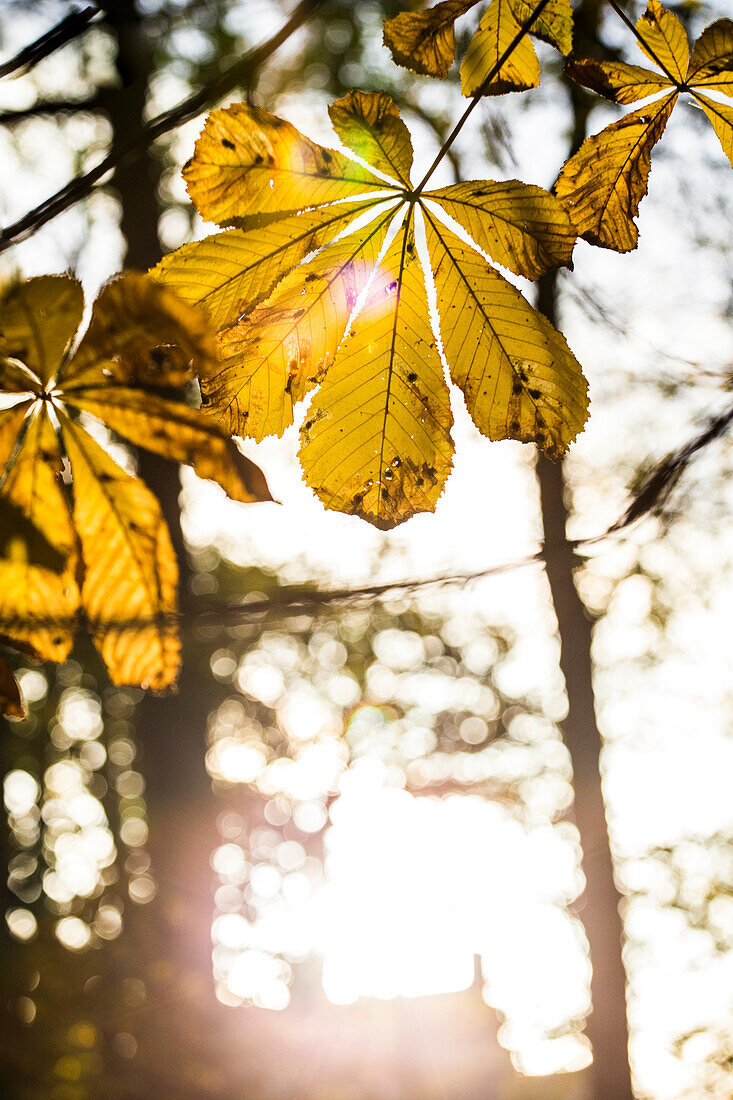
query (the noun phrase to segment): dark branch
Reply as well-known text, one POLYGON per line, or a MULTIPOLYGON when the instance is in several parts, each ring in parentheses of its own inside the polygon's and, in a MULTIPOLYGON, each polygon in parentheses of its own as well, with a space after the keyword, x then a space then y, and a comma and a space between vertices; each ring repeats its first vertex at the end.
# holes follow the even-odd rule
POLYGON ((2 621, 0 644, 16 645, 8 635, 34 628, 80 629, 92 634, 113 630, 133 632, 148 627, 194 626, 215 626, 226 628, 273 618, 313 614, 326 607, 358 604, 393 595, 407 595, 427 588, 469 583, 546 562, 556 553, 569 545, 576 553, 628 528, 643 516, 654 512, 667 497, 694 457, 707 446, 724 436, 733 424, 733 405, 719 415, 709 420, 702 431, 676 452, 666 457, 649 475, 622 517, 601 535, 582 539, 556 541, 546 539, 534 554, 469 573, 454 573, 416 580, 396 581, 353 588, 322 590, 288 588, 274 591, 269 597, 247 603, 232 604, 200 611, 160 615, 147 618, 106 621, 92 621, 83 615, 61 622, 57 619, 23 618, 2 621))
POLYGON ((10 226, 0 234, 0 252, 4 252, 15 243, 27 238, 39 228, 88 195, 102 179, 121 163, 138 157, 157 139, 186 122, 196 117, 240 85, 248 86, 256 70, 296 31, 300 28, 314 10, 322 4, 324 0, 301 0, 291 16, 279 31, 266 42, 251 51, 224 71, 218 78, 197 91, 173 108, 158 115, 142 128, 136 138, 114 143, 107 154, 97 166, 73 180, 10 226))
POLYGON ((646 514, 658 512, 697 453, 726 434, 733 423, 733 406, 718 415, 710 419, 700 433, 679 450, 667 455, 644 479, 633 500, 622 517, 609 529, 609 533, 617 532, 626 528, 646 514))
POLYGON ((674 86, 680 89, 680 83, 676 77, 671 73, 653 49, 626 14, 619 6, 616 0, 609 0, 610 5, 614 11, 631 31, 641 46, 654 61, 664 73, 674 86))
POLYGON ((77 112, 87 112, 106 111, 109 105, 110 97, 110 91, 100 90, 93 95, 82 99, 72 100, 56 100, 48 101, 42 100, 25 109, 0 113, 0 125, 12 127, 32 118, 41 117, 52 117, 71 114, 77 112))
POLYGON ((424 189, 437 167, 449 151, 464 125, 491 83, 500 71, 502 67, 530 30, 532 26, 550 0, 540 0, 530 17, 522 24, 512 41, 491 69, 484 81, 473 95, 471 101, 461 117, 454 126, 419 185, 414 192, 418 196, 424 189))
POLYGON ((99 13, 97 7, 88 7, 71 13, 55 26, 32 43, 21 50, 16 56, 0 66, 0 79, 20 70, 28 71, 36 64, 84 32, 93 18, 99 13))

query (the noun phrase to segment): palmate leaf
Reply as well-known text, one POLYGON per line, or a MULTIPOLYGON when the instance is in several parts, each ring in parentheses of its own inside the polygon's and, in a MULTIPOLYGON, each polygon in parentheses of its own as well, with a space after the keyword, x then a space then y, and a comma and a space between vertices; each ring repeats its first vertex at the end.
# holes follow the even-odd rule
POLYGON ((411 224, 412 212, 408 212, 404 225, 385 256, 362 309, 336 354, 333 365, 310 406, 302 432, 301 461, 309 482, 326 507, 358 514, 380 528, 390 528, 416 512, 433 510, 452 466, 453 444, 450 433, 452 419, 448 389, 430 325, 423 274, 415 247, 411 224))
POLYGON ((74 476, 74 523, 79 535, 85 565, 81 599, 86 613, 95 626, 95 642, 115 682, 165 688, 174 681, 178 670, 180 650, 177 629, 172 620, 177 607, 178 568, 168 532, 155 496, 139 480, 124 472, 89 435, 64 417, 61 436, 74 476))
MULTIPOLYGON (((73 642, 73 624, 79 603, 77 579, 78 551, 68 506, 60 484, 62 457, 57 438, 48 416, 27 400, 5 411, 0 458, 4 472, 0 499, 5 527, 0 550, 0 621, 2 632, 30 645, 47 660, 62 661, 69 655, 73 642)), ((64 291, 63 283, 57 282, 53 285, 64 291)))
MULTIPOLYGON (((540 69, 538 58, 528 37, 521 38, 507 58, 502 57, 515 41, 522 27, 529 24, 528 33, 550 43, 566 56, 571 51, 573 14, 570 0, 548 0, 540 7, 540 0, 491 0, 470 42, 461 66, 461 87, 464 95, 473 95, 489 80, 482 94, 493 95, 535 87, 539 83, 540 69)), ((455 56, 455 21, 477 4, 478 0, 444 0, 423 11, 401 13, 384 23, 384 44, 389 48, 396 63, 418 73, 439 77, 447 76, 455 56)))
MULTIPOLYGON (((234 109, 243 142, 232 151, 240 156, 239 179, 246 179, 253 149, 268 160, 274 181, 293 163, 333 164, 333 174, 320 180, 333 202, 292 215, 296 189, 290 181, 283 218, 267 225, 273 232, 269 252, 258 229, 233 230, 187 246, 164 259, 153 274, 170 288, 185 285, 189 303, 201 303, 218 326, 219 364, 200 378, 206 407, 232 433, 260 438, 292 424, 294 403, 315 391, 302 431, 301 461, 307 480, 327 507, 355 514, 382 528, 392 527, 420 511, 433 511, 452 463, 451 414, 438 333, 433 331, 423 261, 427 262, 428 286, 436 272, 442 341, 452 380, 462 387, 479 430, 492 439, 534 440, 552 457, 561 454, 583 426, 587 413, 586 385, 580 367, 562 338, 486 260, 485 254, 517 274, 533 279, 561 264, 570 265, 576 232, 560 201, 540 188, 517 182, 474 181, 417 195, 409 182, 412 151, 409 135, 388 95, 353 92, 331 106, 330 115, 343 142, 395 181, 370 196, 351 197, 350 169, 303 137, 305 152, 289 144, 284 165, 267 136, 282 130, 260 111, 250 111, 251 133, 244 133, 245 105, 234 109), (288 249, 287 234, 312 241, 316 224, 317 250, 285 274, 278 258, 288 249), (456 285, 445 283, 446 264, 438 253, 448 248, 456 285), (460 241, 449 228, 456 220, 464 227, 471 244, 460 241), (276 269, 282 274, 267 298, 261 295, 276 269), (423 218, 427 220, 430 256, 423 252, 423 218), (242 301, 240 290, 252 286, 254 302, 242 301), (214 251, 224 259, 221 271, 212 260, 214 251), (207 273, 196 286, 191 270, 207 273), (343 177, 348 183, 342 194, 336 186, 343 177)), ((244 188, 239 207, 231 186, 232 162, 221 179, 229 220, 274 213, 268 187, 261 200, 244 188)), ((220 207, 213 174, 208 174, 204 217, 220 207)), ((209 156, 208 122, 187 173, 195 172, 199 147, 209 156)), ((313 195, 309 181, 302 192, 304 208, 313 195)))
POLYGON ((45 277, 14 287, 0 304, 0 383, 18 402, 0 413, 0 515, 4 523, 0 541, 0 631, 17 644, 29 645, 40 658, 59 661, 69 655, 79 612, 84 612, 113 681, 161 689, 176 681, 180 652, 176 623, 177 564, 157 500, 141 482, 124 471, 88 432, 83 413, 131 442, 193 467, 203 476, 216 479, 235 500, 271 499, 263 475, 204 414, 185 405, 174 392, 191 377, 191 361, 199 370, 214 357, 213 337, 204 316, 146 275, 130 272, 106 285, 95 304, 90 323, 75 352, 69 354, 83 307, 80 286, 69 276, 45 277), (70 495, 61 480, 64 459, 71 474, 70 495))
POLYGON ((706 27, 694 45, 686 78, 687 82, 697 88, 721 92, 726 95, 733 96, 733 22, 729 19, 721 19, 706 27))
POLYGON ((634 249, 638 241, 638 230, 634 220, 648 188, 652 148, 661 137, 680 93, 688 93, 710 120, 723 149, 733 166, 733 108, 701 93, 700 88, 733 96, 733 20, 721 19, 704 30, 690 52, 686 31, 679 19, 656 0, 651 0, 637 24, 642 52, 660 68, 656 70, 615 61, 571 60, 565 70, 577 81, 616 103, 629 105, 657 94, 660 98, 631 113, 587 139, 565 165, 554 188, 571 213, 580 235, 591 243, 623 252, 634 249))

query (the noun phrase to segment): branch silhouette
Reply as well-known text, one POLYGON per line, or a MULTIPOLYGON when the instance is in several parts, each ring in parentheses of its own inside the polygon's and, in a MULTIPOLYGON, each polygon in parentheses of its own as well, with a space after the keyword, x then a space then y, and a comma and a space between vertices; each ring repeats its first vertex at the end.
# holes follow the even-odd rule
POLYGON ((28 71, 39 62, 77 37, 87 29, 92 19, 100 13, 96 7, 88 7, 69 14, 55 26, 32 43, 22 49, 10 60, 0 65, 0 79, 22 70, 28 71))
POLYGON ((65 186, 0 233, 0 253, 32 235, 36 230, 91 193, 99 183, 121 163, 138 157, 157 139, 184 123, 196 117, 240 85, 248 85, 254 73, 294 33, 303 25, 312 12, 322 4, 325 0, 301 0, 291 16, 272 37, 223 71, 217 78, 189 96, 172 109, 163 112, 146 124, 134 138, 114 143, 104 158, 92 169, 68 182, 65 186))

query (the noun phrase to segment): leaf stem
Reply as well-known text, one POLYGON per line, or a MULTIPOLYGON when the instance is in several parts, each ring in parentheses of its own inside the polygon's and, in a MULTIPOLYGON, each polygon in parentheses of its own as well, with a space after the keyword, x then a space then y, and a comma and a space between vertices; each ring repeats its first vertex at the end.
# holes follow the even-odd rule
POLYGON ((645 39, 634 23, 630 20, 626 13, 621 9, 616 0, 609 0, 609 3, 612 8, 634 35, 638 42, 642 45, 644 49, 664 73, 674 86, 680 91, 688 90, 668 69, 661 60, 645 39))
POLYGON ((488 75, 474 94, 468 106, 461 117, 454 126, 419 185, 410 193, 413 201, 419 197, 436 169, 448 152, 474 109, 484 94, 487 88, 530 29, 550 0, 540 0, 532 14, 520 27, 515 37, 491 69, 488 75))

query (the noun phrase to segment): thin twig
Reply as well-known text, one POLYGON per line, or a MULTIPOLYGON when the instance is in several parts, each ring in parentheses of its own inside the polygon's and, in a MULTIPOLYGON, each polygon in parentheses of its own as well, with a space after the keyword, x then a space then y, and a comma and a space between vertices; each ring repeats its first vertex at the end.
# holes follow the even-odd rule
POLYGON ((430 587, 471 582, 499 575, 542 562, 546 552, 544 546, 534 554, 509 562, 497 564, 475 572, 450 574, 416 580, 397 581, 360 587, 325 590, 276 590, 270 597, 259 600, 190 612, 163 613, 147 617, 107 620, 91 619, 83 614, 69 619, 20 618, 2 619, 2 637, 22 630, 55 628, 60 631, 79 630, 90 634, 116 632, 123 634, 151 628, 165 629, 182 625, 231 627, 259 621, 264 617, 312 614, 325 607, 371 601, 392 594, 405 594, 430 587))
POLYGON ((469 117, 504 64, 527 34, 550 0, 540 0, 532 15, 521 25, 513 40, 491 69, 488 75, 474 94, 468 106, 459 120, 454 126, 419 185, 413 192, 414 197, 418 197, 427 184, 432 175, 453 144, 469 117))
POLYGON ((36 230, 91 193, 100 180, 125 160, 139 156, 157 139, 184 123, 196 117, 241 84, 250 82, 252 72, 268 59, 291 35, 300 28, 309 16, 325 0, 301 0, 293 13, 281 29, 266 42, 251 51, 224 71, 218 78, 192 94, 175 107, 158 115, 143 127, 135 138, 113 144, 106 156, 91 170, 73 180, 10 226, 0 234, 0 253, 33 234, 36 230))
POLYGON ((647 475, 633 500, 622 517, 610 528, 608 533, 614 533, 627 527, 646 514, 656 511, 662 503, 666 500, 695 455, 710 444, 725 435, 733 423, 733 406, 709 420, 703 430, 681 449, 668 455, 647 475))
POLYGON ((109 106, 111 95, 115 93, 110 89, 101 89, 92 95, 85 98, 74 100, 42 100, 29 107, 0 113, 0 126, 11 127, 20 124, 29 119, 39 117, 51 117, 79 112, 89 112, 106 111, 109 106))
POLYGON ((610 5, 616 13, 633 33, 638 42, 642 45, 644 49, 676 87, 681 90, 681 85, 677 78, 672 75, 648 43, 635 25, 626 14, 619 6, 615 0, 609 0, 610 5))
POLYGON ((61 630, 81 629, 91 634, 114 630, 124 632, 153 627, 163 628, 182 625, 230 627, 258 621, 264 617, 312 614, 324 607, 369 601, 391 594, 407 594, 432 587, 468 583, 501 575, 547 561, 549 555, 568 545, 576 552, 596 546, 605 539, 623 532, 644 516, 656 510, 658 504, 665 499, 695 456, 710 444, 724 436, 733 424, 733 406, 708 420, 701 431, 676 452, 665 457, 645 480, 640 490, 619 520, 600 535, 572 540, 563 538, 559 544, 545 540, 534 554, 472 572, 445 574, 428 578, 388 582, 359 587, 324 590, 277 590, 269 597, 247 603, 204 609, 192 615, 188 613, 163 614, 146 618, 108 621, 91 620, 83 615, 65 620, 15 617, 0 624, 3 635, 30 629, 57 628, 61 630))
POLYGON ((90 22, 99 12, 96 7, 88 7, 69 14, 54 27, 40 36, 37 40, 25 47, 14 57, 0 66, 0 79, 20 70, 28 71, 37 63, 78 36, 86 30, 90 22))

